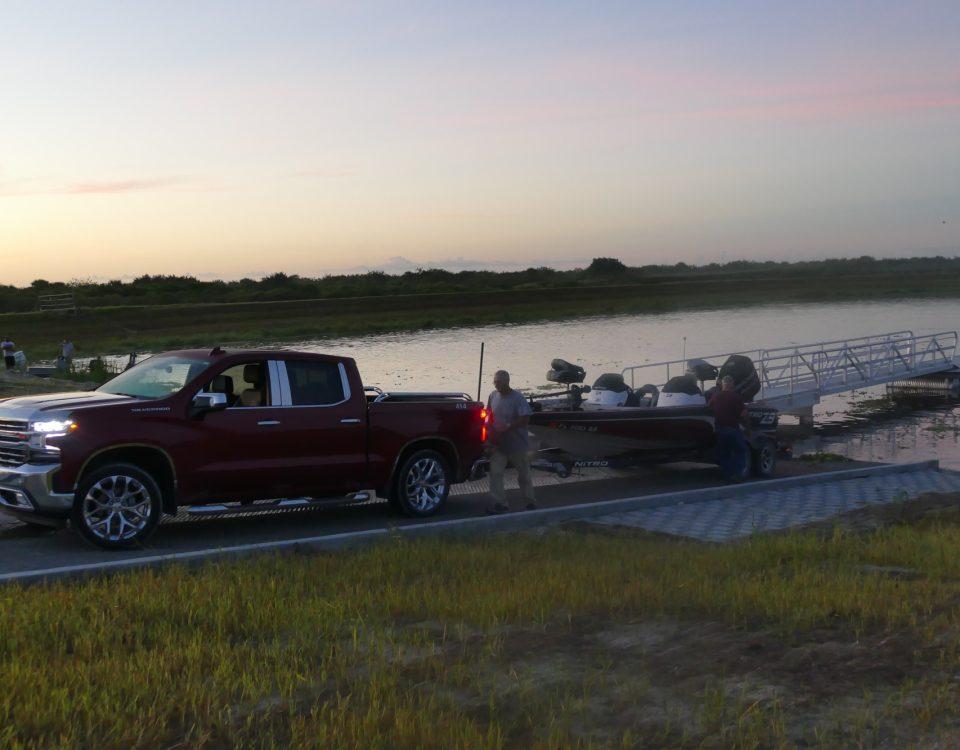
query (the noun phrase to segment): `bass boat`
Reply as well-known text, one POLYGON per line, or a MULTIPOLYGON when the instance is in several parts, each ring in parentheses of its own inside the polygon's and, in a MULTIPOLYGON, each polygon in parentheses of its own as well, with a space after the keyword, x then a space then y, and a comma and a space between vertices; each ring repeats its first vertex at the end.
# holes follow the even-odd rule
POLYGON ((705 382, 733 375, 736 388, 747 402, 752 430, 748 437, 753 453, 752 470, 761 476, 772 473, 776 458, 776 444, 772 436, 779 422, 776 409, 748 403, 760 390, 758 375, 751 361, 742 355, 732 355, 720 369, 701 360, 690 360, 686 375, 673 378, 660 388, 650 385, 635 389, 629 387, 620 373, 604 373, 590 386, 581 385, 587 373, 582 368, 560 359, 553 360, 547 379, 567 386, 567 390, 529 397, 532 410, 529 428, 544 450, 565 457, 574 467, 593 466, 623 466, 691 460, 714 462, 715 433, 713 412, 707 403, 717 386, 704 390, 705 382))

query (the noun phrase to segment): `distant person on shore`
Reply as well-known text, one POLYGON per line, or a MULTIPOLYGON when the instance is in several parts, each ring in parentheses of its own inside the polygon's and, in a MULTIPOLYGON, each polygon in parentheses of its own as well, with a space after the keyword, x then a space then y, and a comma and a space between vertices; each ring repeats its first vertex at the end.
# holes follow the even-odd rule
POLYGON ((67 371, 71 370, 74 351, 74 345, 68 337, 62 340, 60 348, 60 354, 58 358, 58 368, 67 371))
POLYGON ((508 371, 500 370, 493 375, 495 390, 489 396, 487 405, 488 411, 492 418, 489 442, 491 447, 490 460, 490 493, 494 502, 488 509, 488 513, 497 514, 511 511, 504 488, 504 473, 508 463, 516 468, 523 499, 528 510, 536 509, 536 503, 531 475, 528 432, 529 416, 532 410, 523 395, 510 387, 510 377, 508 371))
POLYGON ((742 397, 736 390, 733 377, 726 375, 721 382, 721 390, 714 394, 709 404, 715 414, 715 429, 718 455, 720 467, 727 481, 741 482, 746 469, 748 445, 740 426, 749 426, 747 407, 742 397))
POLYGON ((0 342, 0 350, 3 354, 5 366, 7 370, 11 370, 15 368, 16 360, 14 355, 15 353, 16 346, 12 339, 8 336, 5 336, 2 342, 0 342))

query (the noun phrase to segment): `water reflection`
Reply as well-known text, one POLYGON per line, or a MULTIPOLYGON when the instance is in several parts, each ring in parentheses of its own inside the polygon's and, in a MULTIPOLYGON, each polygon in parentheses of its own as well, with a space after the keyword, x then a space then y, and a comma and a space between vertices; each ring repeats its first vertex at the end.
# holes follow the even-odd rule
POLYGON ((848 399, 834 398, 827 400, 815 410, 817 425, 812 436, 794 441, 794 456, 819 451, 838 454, 856 460, 891 462, 938 459, 943 468, 960 470, 960 407, 941 398, 898 400, 887 399, 879 388, 858 392, 848 399))

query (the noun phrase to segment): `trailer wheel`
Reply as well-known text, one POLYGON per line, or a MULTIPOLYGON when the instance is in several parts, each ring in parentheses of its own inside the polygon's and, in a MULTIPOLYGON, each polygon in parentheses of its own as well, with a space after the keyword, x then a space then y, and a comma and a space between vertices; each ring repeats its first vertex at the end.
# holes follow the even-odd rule
POLYGON ((394 507, 405 515, 413 517, 423 517, 430 516, 438 512, 446 502, 450 488, 450 472, 446 459, 436 451, 428 449, 413 452, 403 463, 397 475, 391 498, 394 507))
POLYGON ((777 454, 776 445, 774 441, 768 438, 762 438, 756 446, 751 448, 749 459, 751 473, 756 477, 765 478, 771 477, 774 473, 777 461, 777 454))
POLYGON ((162 494, 158 484, 150 474, 136 466, 124 463, 114 463, 100 467, 83 478, 76 493, 72 514, 72 523, 84 539, 97 546, 107 549, 123 549, 140 544, 152 533, 158 524, 162 513, 162 494))

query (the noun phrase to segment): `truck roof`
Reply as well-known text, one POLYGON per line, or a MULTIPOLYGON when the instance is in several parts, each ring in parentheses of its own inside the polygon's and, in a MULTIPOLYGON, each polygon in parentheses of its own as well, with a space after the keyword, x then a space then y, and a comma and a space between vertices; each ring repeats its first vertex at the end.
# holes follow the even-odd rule
POLYGON ((311 359, 321 361, 353 362, 352 358, 342 356, 282 349, 218 349, 201 349, 197 348, 159 352, 155 356, 176 356, 201 359, 207 359, 214 363, 226 362, 245 359, 252 357, 261 357, 265 359, 311 359))

